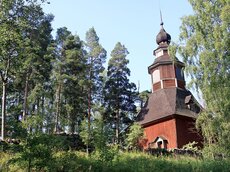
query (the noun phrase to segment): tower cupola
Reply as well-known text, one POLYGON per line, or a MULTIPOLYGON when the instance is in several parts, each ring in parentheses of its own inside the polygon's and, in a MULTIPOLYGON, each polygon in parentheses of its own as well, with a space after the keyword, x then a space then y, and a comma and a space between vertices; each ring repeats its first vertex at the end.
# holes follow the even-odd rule
POLYGON ((160 26, 161 24, 161 29, 157 36, 156 37, 156 43, 159 45, 163 43, 167 43, 169 45, 171 41, 171 37, 170 34, 168 34, 165 30, 163 26, 163 22, 161 22, 160 26))

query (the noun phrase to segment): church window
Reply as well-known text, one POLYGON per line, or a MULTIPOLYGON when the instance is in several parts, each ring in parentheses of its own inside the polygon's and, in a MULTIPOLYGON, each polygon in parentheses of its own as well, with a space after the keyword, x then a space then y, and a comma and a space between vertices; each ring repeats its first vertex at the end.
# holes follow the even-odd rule
POLYGON ((183 71, 181 68, 176 67, 176 78, 179 80, 184 80, 184 76, 183 71))
POLYGON ((160 73, 158 68, 157 70, 156 70, 152 73, 153 83, 156 83, 160 81, 160 73))

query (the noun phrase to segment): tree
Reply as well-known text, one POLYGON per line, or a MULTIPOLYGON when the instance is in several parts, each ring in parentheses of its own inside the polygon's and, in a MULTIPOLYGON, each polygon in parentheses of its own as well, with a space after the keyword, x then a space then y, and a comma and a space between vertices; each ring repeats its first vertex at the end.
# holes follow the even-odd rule
POLYGON ((124 129, 125 126, 129 125, 133 116, 136 111, 135 100, 137 95, 135 89, 136 91, 136 85, 130 82, 128 78, 130 75, 130 71, 127 65, 128 65, 129 61, 126 57, 128 54, 126 47, 119 42, 115 46, 111 53, 111 57, 108 64, 107 79, 105 86, 105 99, 107 111, 107 115, 106 117, 108 122, 110 123, 111 127, 115 127, 115 134, 116 142, 119 143, 119 137, 121 129, 124 129))
MULTIPOLYGON (((102 96, 103 80, 102 73, 103 73, 105 69, 103 65, 105 62, 107 53, 105 49, 100 45, 99 41, 99 37, 98 37, 94 28, 90 28, 86 33, 86 52, 87 66, 88 70, 87 77, 88 82, 87 84, 88 90, 87 88, 88 100, 88 128, 89 138, 88 138, 90 141, 91 133, 90 129, 91 121, 91 114, 93 110, 93 108, 92 108, 96 101, 100 105, 102 101, 102 96)), ((89 146, 89 143, 86 145, 89 146)))
POLYGON ((181 32, 180 36, 181 44, 179 48, 180 53, 187 64, 186 69, 187 72, 191 77, 196 89, 202 91, 202 96, 205 101, 205 108, 203 113, 199 117, 197 121, 197 126, 201 128, 205 143, 205 152, 211 152, 213 156, 215 153, 230 156, 230 113, 229 114, 230 107, 230 103, 229 99, 230 95, 230 56, 229 52, 230 40, 230 18, 228 14, 230 11, 230 4, 228 0, 203 1, 199 0, 188 0, 192 6, 194 13, 193 15, 186 16, 182 18, 181 32))
POLYGON ((64 80, 63 76, 64 74, 64 70, 63 68, 65 64, 64 49, 64 42, 69 35, 71 34, 70 31, 68 31, 66 27, 65 27, 57 29, 57 33, 55 43, 56 43, 55 58, 56 58, 54 62, 53 63, 53 67, 52 76, 50 76, 54 79, 53 81, 53 85, 55 92, 55 116, 54 133, 58 132, 59 131, 58 126, 59 128, 59 120, 61 112, 61 108, 62 96, 64 80))
POLYGON ((62 130, 66 126, 68 126, 70 132, 73 133, 75 132, 75 127, 77 123, 81 119, 82 119, 85 112, 86 107, 85 103, 86 97, 85 92, 85 88, 84 84, 86 83, 86 61, 84 57, 82 43, 81 39, 76 35, 72 35, 70 31, 66 30, 68 29, 64 27, 57 30, 56 47, 55 54, 56 58, 53 64, 53 71, 52 73, 53 85, 55 92, 55 123, 54 132, 59 132, 61 128, 61 118, 62 120, 62 130))
POLYGON ((2 123, 1 134, 3 141, 5 137, 6 106, 7 100, 6 101, 7 95, 7 85, 12 75, 13 69, 12 71, 12 66, 16 65, 17 59, 20 55, 19 51, 19 47, 21 40, 20 31, 20 27, 15 19, 20 15, 18 11, 20 11, 17 9, 21 7, 21 2, 17 2, 12 0, 10 1, 1 1, 0 6, 1 11, 0 14, 0 68, 0 72, 2 84, 2 116, 2 123))
POLYGON ((84 90, 85 89, 86 75, 86 62, 85 58, 83 54, 83 48, 82 44, 83 44, 79 37, 76 34, 75 36, 71 35, 73 36, 68 36, 66 40, 64 45, 65 63, 65 71, 64 82, 65 86, 63 90, 63 94, 65 101, 65 107, 67 115, 69 131, 71 133, 79 132, 78 126, 81 121, 84 117, 87 105, 86 100, 86 94, 84 90))
POLYGON ((30 114, 35 114, 35 106, 36 108, 36 114, 39 114, 40 108, 40 104, 42 97, 42 91, 44 88, 45 84, 48 80, 51 69, 51 60, 50 56, 47 56, 47 49, 52 40, 51 31, 52 31, 51 24, 52 19, 53 21, 53 16, 44 14, 40 5, 32 4, 23 9, 24 14, 23 21, 26 25, 22 31, 24 43, 23 41, 23 59, 22 66, 19 73, 17 77, 21 77, 22 81, 20 82, 24 82, 24 92, 23 115, 23 119, 25 120, 28 112, 30 109, 30 114), (28 103, 28 97, 31 100, 28 103), (28 104, 30 104, 30 108, 29 110, 28 104))

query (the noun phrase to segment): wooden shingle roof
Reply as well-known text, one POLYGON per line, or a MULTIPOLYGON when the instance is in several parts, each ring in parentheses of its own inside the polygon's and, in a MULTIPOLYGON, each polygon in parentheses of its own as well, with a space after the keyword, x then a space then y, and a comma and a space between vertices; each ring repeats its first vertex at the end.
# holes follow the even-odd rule
POLYGON ((139 124, 143 125, 147 125, 155 121, 157 121, 174 115, 185 116, 191 118, 197 118, 197 116, 200 110, 200 106, 195 103, 197 102, 192 102, 191 106, 185 103, 186 97, 191 96, 192 96, 191 92, 187 90, 185 90, 178 88, 169 88, 165 89, 161 89, 150 94, 149 98, 145 105, 141 110, 138 116, 138 120, 139 124))

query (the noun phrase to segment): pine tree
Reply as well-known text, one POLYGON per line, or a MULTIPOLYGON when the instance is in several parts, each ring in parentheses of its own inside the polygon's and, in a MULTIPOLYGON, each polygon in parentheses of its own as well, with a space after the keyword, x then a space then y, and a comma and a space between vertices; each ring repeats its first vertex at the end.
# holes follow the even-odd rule
POLYGON ((120 135, 121 129, 124 129, 131 121, 136 110, 135 101, 137 95, 135 91, 136 89, 135 84, 130 82, 128 78, 130 75, 130 71, 127 65, 128 65, 129 61, 126 57, 128 54, 126 47, 119 42, 115 46, 111 53, 111 57, 108 64, 107 79, 105 87, 105 99, 107 111, 106 117, 108 122, 110 123, 111 127, 115 127, 115 138, 117 143, 121 142, 120 141, 120 135))
POLYGON ((53 19, 53 15, 45 15, 40 6, 41 5, 32 4, 23 9, 24 15, 22 22, 26 23, 26 25, 23 29, 23 40, 24 40, 23 44, 24 48, 23 53, 23 63, 19 74, 21 78, 24 83, 24 92, 23 115, 23 119, 25 120, 28 114, 28 110, 30 110, 30 114, 39 114, 40 108, 40 103, 42 95, 41 95, 46 82, 48 81, 51 68, 51 59, 46 56, 48 47, 51 42, 52 38, 51 33, 52 29, 51 26, 51 22, 53 19), (27 105, 30 104, 30 107, 27 105))
MULTIPOLYGON (((88 136, 89 136, 88 140, 90 140, 91 134, 90 128, 91 122, 91 115, 94 110, 93 107, 96 103, 101 104, 103 98, 102 97, 103 80, 102 73, 103 73, 105 69, 103 65, 105 63, 107 51, 100 45, 99 41, 99 37, 98 37, 94 28, 91 28, 87 31, 86 36, 86 46, 85 44, 86 51, 87 65, 88 71, 87 78, 88 82, 87 84, 88 90, 87 88, 88 100, 88 136)), ((86 145, 89 146, 89 143, 86 145)))
POLYGON ((230 19, 229 15, 230 9, 230 4, 228 0, 205 1, 197 0, 189 0, 195 14, 183 17, 182 22, 180 38, 181 40, 180 53, 187 64, 186 68, 187 72, 192 78, 192 83, 196 86, 197 90, 200 90, 205 101, 205 105, 204 112, 199 117, 197 121, 197 126, 201 128, 205 143, 205 152, 210 152, 207 154, 221 154, 229 156, 230 154, 230 131, 230 116, 229 111, 230 107, 230 103, 229 99, 230 95, 230 56, 229 52, 230 40, 230 27, 229 29, 230 19))
POLYGON ((82 44, 83 44, 79 37, 77 35, 73 36, 69 36, 65 42, 65 47, 64 45, 65 53, 65 80, 64 82, 65 86, 63 92, 63 94, 65 98, 65 106, 67 114, 69 131, 71 133, 79 132, 79 125, 82 120, 84 117, 86 107, 86 95, 84 89, 85 89, 86 75, 86 61, 83 54, 82 44))
POLYGON ((70 31, 66 30, 68 29, 64 27, 59 29, 58 28, 55 42, 56 44, 56 50, 54 51, 56 60, 53 63, 53 69, 51 79, 53 80, 53 84, 51 85, 55 88, 53 88, 55 91, 55 114, 54 131, 55 133, 59 131, 60 116, 61 112, 62 96, 64 81, 64 76, 63 78, 64 72, 65 61, 64 50, 64 42, 69 35, 71 34, 70 31))
POLYGON ((86 105, 85 101, 86 99, 85 89, 86 77, 86 61, 84 57, 84 53, 82 45, 82 41, 80 39, 77 35, 72 35, 70 31, 68 31, 66 27, 57 29, 56 48, 56 58, 53 64, 53 74, 52 72, 53 85, 55 92, 55 123, 54 132, 59 132, 61 128, 64 129, 67 125, 70 132, 73 133, 76 131, 76 127, 84 116, 82 115, 85 113, 86 105))

